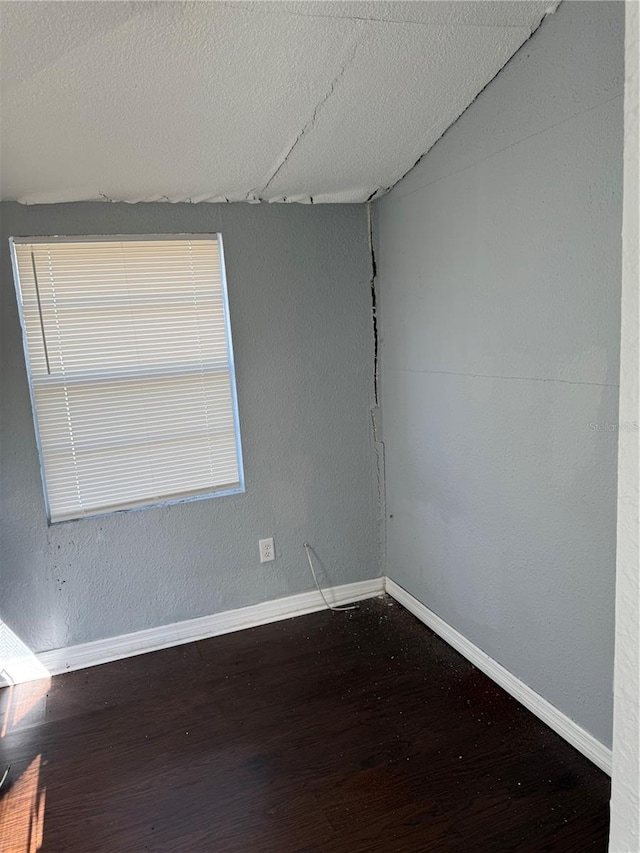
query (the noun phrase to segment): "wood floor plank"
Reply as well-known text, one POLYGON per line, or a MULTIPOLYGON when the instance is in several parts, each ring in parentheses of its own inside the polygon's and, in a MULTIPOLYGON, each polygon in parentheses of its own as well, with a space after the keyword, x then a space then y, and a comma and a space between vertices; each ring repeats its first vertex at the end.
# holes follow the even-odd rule
POLYGON ((609 781, 607 777, 391 599, 364 601, 356 611, 318 613, 56 677, 48 684, 0 696, 7 729, 0 741, 0 765, 11 763, 10 784, 3 789, 0 804, 0 850, 9 853, 142 853, 418 853, 432 851, 492 853, 576 853, 607 850, 609 781))

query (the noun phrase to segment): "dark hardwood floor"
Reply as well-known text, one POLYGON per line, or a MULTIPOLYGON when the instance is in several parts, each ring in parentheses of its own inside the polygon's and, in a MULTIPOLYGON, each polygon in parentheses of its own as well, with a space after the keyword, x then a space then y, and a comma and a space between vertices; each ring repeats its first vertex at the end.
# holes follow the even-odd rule
POLYGON ((609 779, 388 597, 362 602, 358 610, 341 613, 323 612, 60 676, 47 683, 0 691, 5 730, 0 742, 0 769, 11 761, 10 784, 0 792, 0 849, 5 853, 276 853, 414 853, 425 850, 467 853, 606 851, 607 846, 609 779))

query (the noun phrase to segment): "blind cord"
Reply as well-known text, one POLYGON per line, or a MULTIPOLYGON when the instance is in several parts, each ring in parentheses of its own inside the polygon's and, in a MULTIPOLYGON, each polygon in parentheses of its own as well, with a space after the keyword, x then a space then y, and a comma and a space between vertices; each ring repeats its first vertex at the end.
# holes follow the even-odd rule
POLYGON ((51 372, 47 342, 45 331, 44 319, 41 302, 35 256, 34 252, 31 250, 31 259, 37 303, 42 336, 43 346, 47 370, 47 374, 50 376, 51 372))
POLYGON ((330 604, 319 584, 312 562, 310 545, 305 542, 303 546, 306 553, 309 566, 315 585, 323 600, 328 609, 335 611, 344 611, 358 609, 356 604, 338 606, 330 604))

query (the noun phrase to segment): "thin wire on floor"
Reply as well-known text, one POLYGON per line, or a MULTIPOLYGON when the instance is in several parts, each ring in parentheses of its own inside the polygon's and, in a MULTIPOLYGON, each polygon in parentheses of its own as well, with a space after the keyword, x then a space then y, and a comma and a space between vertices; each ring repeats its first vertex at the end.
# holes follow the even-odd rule
POLYGON ((304 543, 303 547, 304 547, 306 553, 309 566, 315 585, 323 600, 328 609, 335 611, 345 611, 357 609, 357 605, 353 604, 349 605, 332 605, 327 599, 318 581, 313 565, 311 555, 311 547, 308 543, 304 543))

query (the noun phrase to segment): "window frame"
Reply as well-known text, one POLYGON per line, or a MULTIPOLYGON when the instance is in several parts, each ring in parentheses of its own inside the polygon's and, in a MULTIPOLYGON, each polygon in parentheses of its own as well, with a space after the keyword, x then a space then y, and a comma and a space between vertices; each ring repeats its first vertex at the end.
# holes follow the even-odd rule
POLYGON ((9 241, 10 253, 17 305, 21 329, 24 358, 39 464, 47 526, 54 526, 150 509, 154 509, 241 494, 246 491, 237 389, 236 368, 233 346, 225 258, 222 234, 218 232, 204 233, 177 232, 160 234, 127 234, 10 236, 9 241), (131 241, 159 242, 164 240, 169 241, 179 239, 217 241, 220 261, 220 278, 224 313, 225 335, 228 356, 235 443, 238 469, 238 486, 190 496, 157 501, 101 512, 94 512, 74 518, 52 520, 34 390, 34 379, 32 371, 17 254, 17 246, 26 244, 131 241))

